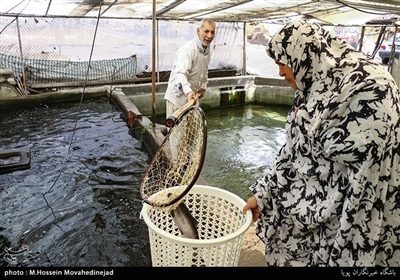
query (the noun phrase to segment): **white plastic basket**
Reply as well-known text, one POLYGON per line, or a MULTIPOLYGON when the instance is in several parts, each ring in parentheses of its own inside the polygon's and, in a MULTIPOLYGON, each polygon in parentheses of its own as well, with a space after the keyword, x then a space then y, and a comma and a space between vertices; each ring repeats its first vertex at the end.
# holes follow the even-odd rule
POLYGON ((222 189, 209 186, 199 185, 194 185, 184 199, 185 204, 193 216, 198 222, 198 229, 199 239, 192 239, 183 237, 174 222, 170 214, 148 205, 144 203, 141 213, 141 215, 148 227, 151 251, 152 262, 152 266, 237 266, 239 259, 244 234, 251 224, 252 220, 252 215, 250 210, 245 214, 241 213, 246 202, 234 194, 222 189))

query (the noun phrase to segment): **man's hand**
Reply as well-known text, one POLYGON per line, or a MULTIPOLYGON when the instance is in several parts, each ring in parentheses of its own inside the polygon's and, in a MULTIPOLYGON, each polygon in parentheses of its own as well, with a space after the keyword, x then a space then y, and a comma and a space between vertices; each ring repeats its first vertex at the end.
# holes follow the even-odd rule
POLYGON ((193 100, 197 101, 197 97, 195 93, 192 91, 188 93, 187 96, 187 102, 192 99, 195 99, 193 100))
POLYGON ((205 93, 206 90, 204 88, 200 88, 197 93, 198 93, 198 97, 199 99, 203 97, 204 97, 205 93))
POLYGON ((204 97, 205 93, 205 89, 201 88, 200 88, 197 93, 197 95, 192 91, 187 94, 187 103, 190 99, 194 99, 196 101, 201 98, 204 97))

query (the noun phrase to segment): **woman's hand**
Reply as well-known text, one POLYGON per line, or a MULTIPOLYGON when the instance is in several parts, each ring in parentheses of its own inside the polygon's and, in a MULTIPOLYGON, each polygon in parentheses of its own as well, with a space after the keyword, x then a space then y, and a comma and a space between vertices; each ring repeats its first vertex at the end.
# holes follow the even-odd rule
POLYGON ((260 212, 257 203, 256 197, 254 195, 247 200, 247 204, 244 206, 243 210, 243 214, 245 214, 247 210, 249 210, 250 209, 253 215, 253 223, 254 221, 255 223, 260 216, 260 212))

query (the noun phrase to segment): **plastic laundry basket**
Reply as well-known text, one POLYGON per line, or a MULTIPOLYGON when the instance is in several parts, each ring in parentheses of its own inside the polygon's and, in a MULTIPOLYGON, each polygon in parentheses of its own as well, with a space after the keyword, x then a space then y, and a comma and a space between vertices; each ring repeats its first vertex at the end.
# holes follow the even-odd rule
POLYGON ((141 213, 141 215, 148 227, 152 262, 152 266, 237 266, 239 259, 244 234, 251 224, 252 220, 252 215, 250 210, 245 215, 241 213, 243 208, 246 203, 238 196, 225 190, 209 186, 199 185, 194 185, 184 199, 185 204, 193 216, 198 222, 198 227, 199 239, 192 239, 183 237, 174 222, 170 213, 165 212, 148 205, 144 203, 141 213))

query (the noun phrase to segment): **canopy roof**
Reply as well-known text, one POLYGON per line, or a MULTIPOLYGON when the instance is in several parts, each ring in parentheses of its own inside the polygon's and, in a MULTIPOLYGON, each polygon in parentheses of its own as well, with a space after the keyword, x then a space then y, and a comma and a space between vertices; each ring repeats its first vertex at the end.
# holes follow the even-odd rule
POLYGON ((387 24, 392 24, 397 21, 400 16, 400 0, 285 0, 281 1, 273 0, 102 0, 21 0, 17 1, 1 1, 0 12, 2 16, 45 17, 99 17, 115 18, 151 19, 154 12, 159 20, 175 20, 196 21, 209 17, 216 21, 231 22, 263 22, 284 23, 300 16, 307 18, 312 18, 325 24, 344 25, 387 24))

